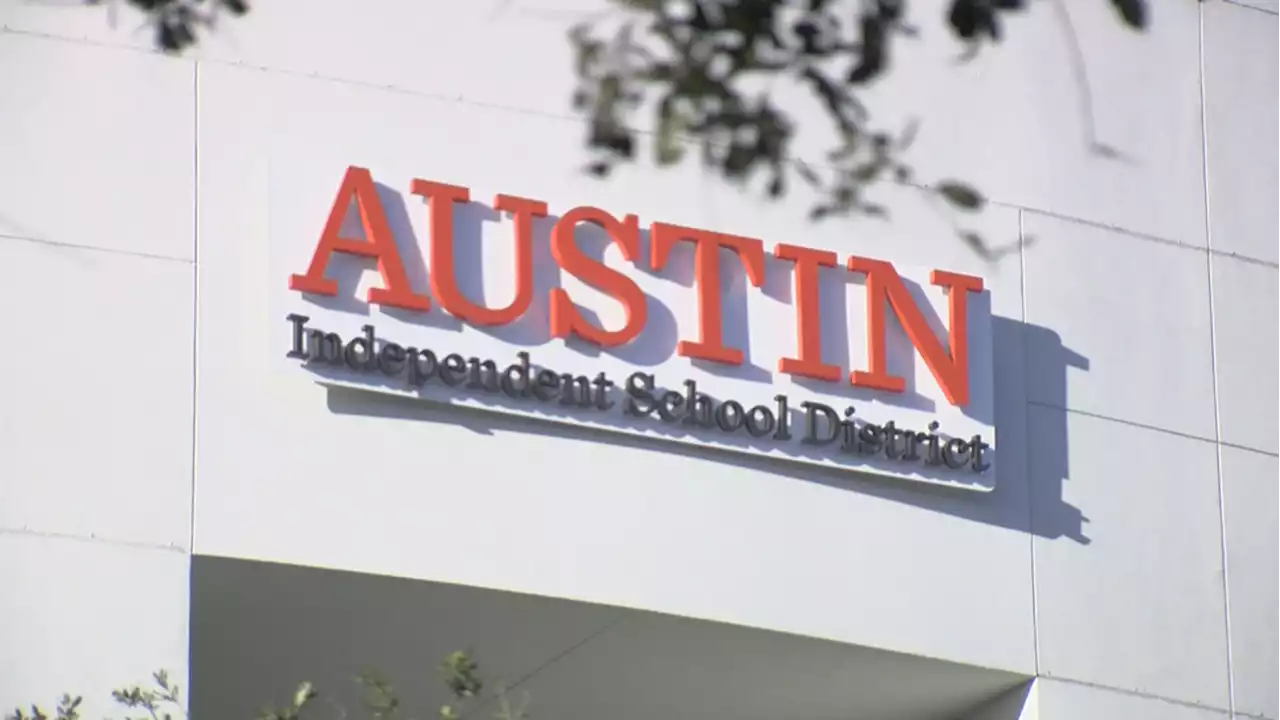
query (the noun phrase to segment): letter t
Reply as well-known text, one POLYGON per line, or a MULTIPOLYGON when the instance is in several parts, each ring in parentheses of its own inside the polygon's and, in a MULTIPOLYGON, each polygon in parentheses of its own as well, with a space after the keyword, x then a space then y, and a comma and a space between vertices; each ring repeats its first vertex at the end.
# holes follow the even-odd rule
POLYGON ((721 248, 733 250, 743 263, 748 280, 756 287, 762 286, 764 279, 764 262, 763 243, 758 239, 735 236, 662 223, 652 223, 650 231, 650 267, 656 271, 664 267, 672 247, 678 242, 687 240, 695 243, 695 283, 697 287, 700 331, 698 341, 679 341, 676 349, 677 355, 739 366, 745 359, 741 350, 723 345, 719 252, 721 248))

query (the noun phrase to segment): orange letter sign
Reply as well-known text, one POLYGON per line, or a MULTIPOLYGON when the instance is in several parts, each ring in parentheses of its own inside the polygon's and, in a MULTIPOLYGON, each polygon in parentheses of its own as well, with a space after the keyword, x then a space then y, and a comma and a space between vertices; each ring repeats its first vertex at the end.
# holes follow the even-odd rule
POLYGON ((564 338, 573 333, 600 346, 609 347, 622 345, 634 339, 644 328, 647 318, 646 298, 637 284, 625 275, 594 260, 581 252, 574 242, 574 230, 577 222, 590 222, 602 228, 618 246, 626 260, 635 262, 639 252, 638 221, 636 215, 627 215, 621 222, 605 211, 591 207, 578 207, 563 215, 556 223, 551 234, 551 253, 559 266, 589 284, 612 296, 623 304, 626 318, 623 327, 616 331, 608 331, 595 327, 582 318, 565 290, 558 288, 550 290, 550 333, 553 337, 564 338))
POLYGON ((495 201, 495 209, 515 214, 515 254, 516 264, 515 295, 510 305, 500 309, 492 309, 473 303, 457 288, 453 252, 453 202, 470 202, 468 188, 417 179, 411 185, 412 192, 427 199, 430 217, 431 251, 430 285, 432 292, 445 310, 468 323, 486 326, 505 325, 519 318, 531 305, 533 288, 532 261, 532 218, 545 216, 548 212, 545 203, 500 194, 495 201))
POLYGON ((760 287, 764 280, 764 266, 763 243, 758 239, 735 236, 662 223, 652 223, 650 233, 651 250, 650 265, 655 272, 663 267, 675 243, 686 240, 695 242, 695 281, 698 291, 699 321, 699 341, 679 341, 676 350, 680 356, 702 359, 736 366, 744 361, 742 350, 725 347, 723 343, 720 294, 719 251, 722 247, 735 251, 744 265, 747 277, 753 286, 760 287))
POLYGON ((886 355, 886 339, 885 302, 891 306, 913 345, 925 361, 948 401, 953 405, 962 406, 968 404, 969 394, 967 355, 967 295, 982 291, 983 285, 979 278, 936 270, 931 273, 930 282, 947 290, 949 309, 949 354, 934 334, 891 263, 854 256, 848 259, 848 270, 865 274, 868 304, 867 332, 868 336, 869 371, 852 371, 850 384, 894 392, 904 392, 905 379, 888 374, 886 355))
POLYGON ((337 295, 337 282, 324 276, 331 256, 334 252, 376 259, 384 287, 368 289, 367 302, 410 310, 425 311, 430 307, 428 297, 413 293, 378 197, 370 172, 364 168, 351 166, 347 170, 307 272, 303 275, 295 274, 290 277, 289 288, 299 292, 328 296, 337 295), (339 236, 341 225, 353 197, 366 239, 362 241, 339 236))
POLYGON ((819 308, 819 290, 818 281, 819 267, 837 267, 838 261, 836 253, 783 244, 777 244, 773 254, 780 259, 793 261, 794 265, 793 294, 797 317, 797 357, 779 359, 778 372, 832 382, 839 380, 842 370, 835 365, 825 364, 821 362, 821 326, 819 308))

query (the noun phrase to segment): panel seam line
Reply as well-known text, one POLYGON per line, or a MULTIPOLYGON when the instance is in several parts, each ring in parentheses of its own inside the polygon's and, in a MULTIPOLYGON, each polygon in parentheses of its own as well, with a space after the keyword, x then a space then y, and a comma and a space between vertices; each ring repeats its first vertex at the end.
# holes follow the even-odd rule
POLYGON ((25 242, 65 249, 84 250, 122 256, 189 264, 194 264, 194 258, 186 258, 125 249, 65 242, 36 237, 26 236, 0 232, 0 239, 18 242, 25 242))
MULTIPOLYGON (((1033 473, 1030 444, 1031 409, 1030 394, 1030 361, 1028 357, 1030 350, 1026 341, 1026 334, 1022 333, 1020 337, 1022 355, 1024 400, 1023 404, 1024 424, 1027 434, 1026 440, 1027 444, 1024 469, 1029 487, 1028 498, 1028 540, 1031 577, 1031 614, 1033 634, 1033 663, 1036 676, 1040 676, 1040 647, 1038 605, 1038 582, 1035 553, 1035 490, 1036 484, 1031 479, 1033 473)), ((1021 321, 1024 328, 1027 322, 1027 284, 1025 226, 1025 211, 1019 207, 1017 212, 1019 249, 1021 321)))
POLYGON ((65 540, 90 543, 99 543, 110 546, 178 553, 186 555, 190 552, 176 543, 161 543, 108 537, 93 533, 86 534, 66 532, 37 530, 26 527, 0 527, 0 535, 13 535, 54 540, 65 540))
POLYGON ((1227 544, 1226 505, 1221 438, 1221 416, 1216 335, 1217 331, 1213 268, 1210 178, 1205 59, 1205 10, 1202 3, 1198 9, 1198 35, 1200 112, 1202 147, 1202 186, 1205 210, 1206 268, 1209 314, 1210 363, 1214 406, 1214 442, 1219 510, 1221 579, 1223 596, 1223 622, 1226 659, 1226 682, 1228 709, 1233 715, 1236 711, 1231 624, 1231 608, 1227 544))

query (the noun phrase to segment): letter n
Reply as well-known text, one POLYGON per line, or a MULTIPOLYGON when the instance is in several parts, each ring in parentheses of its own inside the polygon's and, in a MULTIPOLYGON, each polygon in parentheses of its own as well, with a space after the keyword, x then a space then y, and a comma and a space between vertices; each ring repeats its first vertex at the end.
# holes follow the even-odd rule
POLYGON ((380 202, 370 172, 364 168, 351 166, 347 170, 310 264, 306 273, 290 275, 289 288, 298 292, 335 297, 338 289, 336 281, 325 276, 327 266, 333 252, 376 259, 383 287, 368 289, 367 302, 409 310, 426 311, 431 306, 427 297, 413 292, 380 202), (353 197, 366 240, 347 238, 340 235, 341 226, 353 197))
POLYGON ((956 406, 966 405, 969 400, 969 378, 967 358, 967 294, 982 292, 983 284, 980 278, 936 270, 931 272, 930 282, 947 290, 949 309, 948 349, 943 347, 892 264, 887 262, 854 256, 849 258, 847 265, 850 271, 866 274, 867 295, 868 371, 852 371, 850 381, 853 385, 900 393, 905 390, 905 379, 889 374, 887 366, 886 303, 892 308, 912 344, 928 366, 948 402, 956 406))

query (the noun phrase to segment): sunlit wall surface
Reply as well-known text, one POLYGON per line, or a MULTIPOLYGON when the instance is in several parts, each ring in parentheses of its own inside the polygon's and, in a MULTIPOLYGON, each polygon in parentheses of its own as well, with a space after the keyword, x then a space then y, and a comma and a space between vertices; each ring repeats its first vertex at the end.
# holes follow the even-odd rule
MULTIPOLYGON (((1060 4, 1038 3, 1008 23, 1006 41, 966 63, 941 21, 943 3, 913 2, 920 39, 899 44, 892 71, 864 97, 887 128, 921 120, 907 157, 922 183, 961 178, 990 198, 980 213, 948 212, 917 188, 886 183, 871 190, 889 217, 809 222, 812 198, 801 185, 773 203, 700 172, 695 161, 657 170, 644 137, 641 162, 602 181, 584 173, 586 126, 570 105, 574 84, 570 26, 600 13, 602 0, 486 0, 473 2, 276 0, 221 25, 180 58, 161 56, 132 12, 11 0, 0 4, 0 319, 7 340, 0 383, 0 706, 77 690, 100 702, 109 688, 163 667, 188 672, 193 570, 205 558, 260 561, 478 587, 714 621, 1036 678, 1032 691, 989 717, 1280 720, 1277 692, 1277 300, 1277 4, 1263 0, 1160 0, 1143 35, 1124 28, 1104 1, 1060 4), (413 177, 467 186, 482 203, 500 193, 544 200, 554 214, 582 204, 681 225, 982 276, 990 296, 998 475, 993 493, 946 492, 892 480, 837 480, 807 468, 559 430, 544 423, 476 414, 454 417, 328 391, 280 362, 287 274, 300 273, 325 217, 346 165, 366 167, 402 201, 386 208, 393 223, 423 233, 427 208, 408 190, 413 177), (957 238, 956 223, 1012 250, 987 261, 957 238)), ((829 132, 818 105, 797 91, 793 111, 806 128, 796 152, 820 159, 829 132)), ((575 616, 581 643, 615 620, 575 616)), ((678 328, 697 317, 691 289, 686 304, 668 303, 678 328)), ((514 351, 558 341, 538 336, 514 351)))

